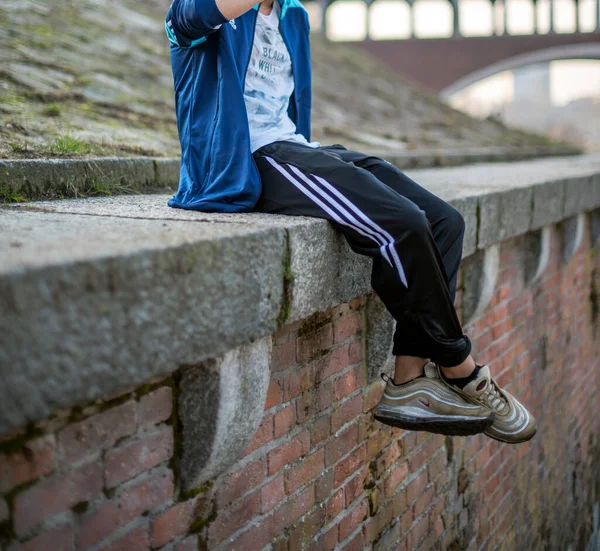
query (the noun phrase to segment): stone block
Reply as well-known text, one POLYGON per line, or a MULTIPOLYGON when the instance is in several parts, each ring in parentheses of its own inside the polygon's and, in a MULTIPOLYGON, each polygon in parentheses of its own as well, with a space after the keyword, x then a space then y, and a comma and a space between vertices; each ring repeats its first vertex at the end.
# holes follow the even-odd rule
POLYGON ((307 317, 315 312, 324 310, 362 295, 370 290, 371 258, 352 252, 343 234, 330 223, 324 220, 312 221, 289 229, 289 238, 291 254, 291 271, 294 277, 289 323, 307 317))
POLYGON ((533 186, 533 199, 532 204, 533 210, 531 220, 530 229, 536 230, 544 226, 553 224, 561 220, 563 216, 563 210, 565 187, 565 183, 561 181, 538 184, 533 186))
POLYGON ((477 217, 477 198, 472 197, 450 200, 449 203, 454 207, 461 212, 465 222, 465 232, 463 242, 463 250, 462 257, 464 258, 469 256, 475 252, 477 247, 477 226, 478 222, 477 217))
POLYGON ((367 352, 366 350, 368 383, 384 372, 391 375, 394 368, 394 356, 392 355, 393 339, 396 323, 394 319, 389 312, 379 297, 374 292, 368 295, 365 312, 367 332, 366 339, 367 352))
POLYGON ((156 187, 154 161, 149 158, 128 158, 106 157, 93 159, 38 159, 16 160, 0 160, 0 185, 9 187, 16 193, 26 197, 53 198, 64 196, 73 191, 85 192, 91 186, 124 185, 139 189, 156 187))
POLYGON ((479 240, 477 247, 482 250, 492 244, 497 243, 506 239, 526 232, 529 228, 531 213, 531 202, 533 191, 531 187, 516 188, 479 197, 480 217, 479 240))
POLYGON ((271 338, 267 337, 250 344, 231 350, 219 358, 212 358, 192 367, 184 368, 179 384, 179 412, 182 428, 182 453, 180 465, 182 484, 188 490, 202 486, 209 480, 234 465, 250 443, 263 417, 263 410, 270 379, 271 338))
POLYGON ((179 158, 159 158, 153 160, 155 173, 154 184, 157 187, 168 187, 176 190, 178 186, 180 177, 180 162, 179 158))
POLYGON ((592 175, 575 177, 565 180, 565 196, 563 218, 574 216, 581 212, 590 210, 600 205, 600 186, 596 182, 597 178, 592 175))
POLYGON ((243 224, 213 224, 158 220, 135 220, 97 216, 68 216, 45 213, 7 210, 0 217, 0 231, 9 237, 0 244, 0 366, 1 381, 0 433, 46 417, 55 409, 93 400, 141 385, 149 379, 223 353, 242 344, 273 333, 282 306, 285 233, 283 229, 254 227, 243 224))

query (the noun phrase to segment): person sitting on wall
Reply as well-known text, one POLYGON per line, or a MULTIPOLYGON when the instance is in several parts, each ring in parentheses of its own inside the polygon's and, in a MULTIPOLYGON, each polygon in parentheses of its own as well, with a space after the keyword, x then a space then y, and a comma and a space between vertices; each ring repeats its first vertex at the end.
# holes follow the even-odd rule
POLYGON ((457 210, 407 177, 390 163, 378 157, 345 148, 342 144, 324 145, 310 139, 311 91, 311 64, 308 14, 297 0, 195 0, 174 0, 166 16, 166 31, 170 41, 179 137, 181 145, 181 173, 178 191, 168 203, 172 207, 210 212, 258 212, 318 217, 331 221, 344 235, 353 252, 373 257, 371 285, 397 323, 392 353, 396 356, 394 378, 381 374, 387 385, 373 415, 381 422, 406 429, 457 435, 484 433, 497 440, 514 443, 530 440, 537 430, 536 420, 517 399, 500 387, 491 376, 489 366, 476 363, 471 354, 471 341, 463 332, 454 307, 457 276, 463 248, 464 220, 457 210))

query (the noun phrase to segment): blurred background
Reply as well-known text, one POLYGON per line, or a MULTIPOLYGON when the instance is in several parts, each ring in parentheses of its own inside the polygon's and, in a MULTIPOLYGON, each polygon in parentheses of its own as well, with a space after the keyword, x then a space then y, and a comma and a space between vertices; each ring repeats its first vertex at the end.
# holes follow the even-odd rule
POLYGON ((437 91, 442 99, 458 109, 480 118, 493 118, 514 126, 550 135, 554 138, 578 143, 589 149, 600 150, 600 1, 594 0, 340 0, 333 2, 306 2, 313 28, 335 41, 357 42, 386 62, 392 68, 437 91))
MULTIPOLYGON (((567 141, 591 150, 600 150, 600 0, 336 0, 306 0, 304 4, 310 16, 313 57, 313 139, 386 154, 394 151, 542 145, 567 141)), ((170 0, 2 0, 0 10, 0 157, 127 155, 174 156, 179 150, 173 107, 173 86, 163 19, 170 0)))

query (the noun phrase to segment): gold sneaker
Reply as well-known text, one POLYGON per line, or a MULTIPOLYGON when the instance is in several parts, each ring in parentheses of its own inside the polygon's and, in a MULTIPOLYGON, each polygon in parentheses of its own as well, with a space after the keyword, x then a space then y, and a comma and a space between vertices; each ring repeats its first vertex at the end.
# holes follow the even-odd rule
POLYGON ((487 408, 464 399, 445 384, 442 380, 437 367, 433 362, 428 362, 424 368, 425 376, 397 386, 391 378, 384 373, 380 375, 386 383, 382 397, 374 411, 374 418, 383 423, 409 430, 419 430, 448 435, 464 436, 483 432, 493 424, 494 414, 487 408))
POLYGON ((495 413, 495 418, 491 426, 484 431, 487 436, 506 443, 518 443, 525 442, 531 439, 537 431, 537 424, 535 419, 517 399, 506 391, 500 388, 491 376, 489 366, 476 364, 480 369, 477 377, 462 389, 456 387, 445 381, 444 382, 448 387, 475 405, 483 406, 495 413))

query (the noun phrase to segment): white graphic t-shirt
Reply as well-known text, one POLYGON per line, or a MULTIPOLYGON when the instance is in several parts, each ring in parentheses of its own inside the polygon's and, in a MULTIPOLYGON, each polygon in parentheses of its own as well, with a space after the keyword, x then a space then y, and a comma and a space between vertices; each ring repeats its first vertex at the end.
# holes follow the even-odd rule
POLYGON ((279 0, 274 0, 271 12, 267 16, 258 11, 252 53, 245 80, 244 96, 248 117, 252 152, 274 141, 287 140, 303 143, 312 147, 319 147, 319 142, 308 142, 303 135, 296 133, 296 126, 287 113, 288 104, 294 88, 292 68, 289 53, 279 31, 279 0))

